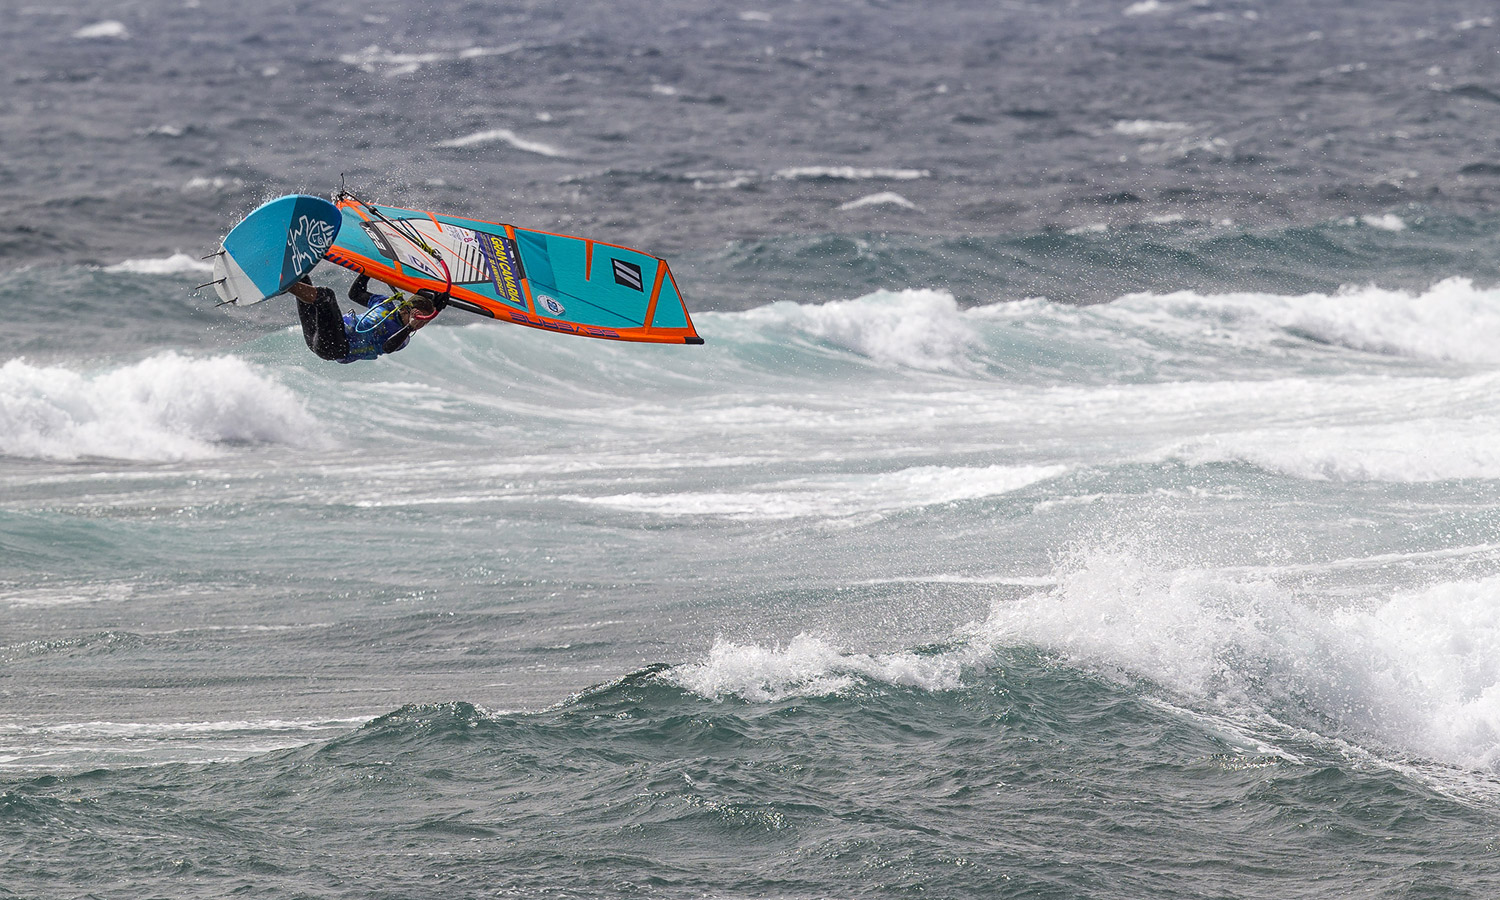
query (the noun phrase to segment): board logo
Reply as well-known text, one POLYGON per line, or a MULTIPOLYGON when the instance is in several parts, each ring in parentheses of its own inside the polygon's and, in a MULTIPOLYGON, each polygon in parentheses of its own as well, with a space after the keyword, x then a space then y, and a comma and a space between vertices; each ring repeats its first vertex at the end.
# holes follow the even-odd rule
POLYGON ((612 259, 613 272, 616 283, 635 290, 643 292, 642 268, 638 265, 617 259, 612 259))
POLYGON ((545 294, 541 294, 537 296, 537 302, 546 312, 555 317, 559 317, 565 314, 565 308, 562 303, 552 296, 545 294))
POLYGON ((335 235, 335 227, 327 222, 302 215, 288 234, 288 245, 292 255, 292 262, 294 270, 301 272, 309 270, 325 255, 332 243, 335 235))

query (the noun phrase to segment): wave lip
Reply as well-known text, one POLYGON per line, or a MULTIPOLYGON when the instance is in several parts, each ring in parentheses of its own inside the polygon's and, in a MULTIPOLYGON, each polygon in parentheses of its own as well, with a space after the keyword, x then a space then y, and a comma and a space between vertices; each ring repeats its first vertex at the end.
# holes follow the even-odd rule
POLYGON ((99 457, 144 461, 172 461, 217 456, 225 443, 267 443, 306 446, 321 429, 293 392, 234 357, 189 358, 169 351, 128 366, 89 375, 58 367, 37 367, 17 358, 0 366, 0 454, 25 458, 64 460, 99 457))
POLYGON ((887 191, 867 195, 841 204, 839 209, 844 212, 867 207, 892 206, 912 210, 918 210, 917 205, 900 194, 895 192, 887 191))
POLYGON ((153 275, 199 274, 212 272, 212 264, 188 255, 179 251, 166 258, 154 259, 130 259, 104 267, 103 271, 110 273, 153 275))
POLYGON ((557 158, 564 158, 568 156, 566 152, 549 144, 524 138, 509 128, 496 128, 477 132, 464 136, 438 142, 434 147, 449 149, 465 148, 494 143, 505 143, 518 150, 543 156, 557 158))
POLYGON ((1066 465, 1024 466, 995 465, 986 467, 956 467, 922 466, 874 476, 851 475, 786 482, 758 491, 664 494, 626 494, 592 498, 572 495, 566 499, 620 509, 666 516, 712 515, 745 520, 775 520, 811 517, 837 517, 880 513, 999 496, 1066 473, 1066 465))
POLYGON ((964 371, 970 368, 967 355, 980 344, 980 333, 960 309, 955 298, 947 291, 910 289, 897 292, 881 291, 858 299, 813 305, 782 301, 734 315, 738 320, 757 326, 794 331, 851 350, 879 364, 933 371, 964 371))
POLYGON ((125 40, 130 38, 130 32, 125 24, 117 20, 105 20, 78 29, 72 34, 73 38, 83 40, 97 40, 104 39, 125 40))
POLYGON ((1221 330, 1232 325, 1238 339, 1268 343, 1290 336, 1330 346, 1374 354, 1448 363, 1492 365, 1500 363, 1500 290, 1476 287, 1470 278, 1448 277, 1419 293, 1368 286, 1347 288, 1331 294, 1314 293, 1295 296, 1260 293, 1200 294, 1189 290, 1165 294, 1131 294, 1101 308, 1107 316, 1187 339, 1203 330, 1205 322, 1221 330))
POLYGON ((1466 479, 1500 479, 1500 446, 1496 446, 1495 435, 1500 426, 1493 418, 1475 421, 1426 419, 1381 425, 1266 429, 1222 435, 1183 443, 1164 454, 1192 465, 1238 462, 1310 481, 1420 483, 1466 479))
POLYGON ((783 168, 775 172, 773 178, 780 180, 913 180, 931 177, 931 171, 924 169, 914 169, 878 167, 832 166, 804 166, 783 168))
POLYGON ((1255 723, 1271 718, 1326 734, 1331 723, 1338 737, 1372 738, 1386 748, 1480 771, 1500 767, 1500 577, 1440 584, 1339 606, 1308 599, 1270 579, 1208 569, 1175 569, 1150 564, 1126 551, 1091 551, 1069 559, 1055 589, 995 605, 988 620, 974 630, 978 641, 994 646, 1024 642, 1061 654, 1073 663, 1144 678, 1178 694, 1255 723))
POLYGON ((368 46, 355 53, 339 55, 339 61, 368 73, 375 73, 379 67, 385 67, 384 77, 392 77, 413 73, 424 65, 506 55, 516 52, 526 46, 521 43, 514 43, 497 47, 475 46, 452 51, 417 53, 402 53, 390 51, 377 45, 368 46))
POLYGON ((823 640, 803 633, 781 648, 717 640, 704 661, 673 667, 659 676, 662 680, 712 700, 735 696, 754 702, 774 702, 795 697, 819 697, 845 692, 865 681, 937 691, 960 689, 963 660, 953 653, 925 656, 910 652, 871 655, 841 651, 823 640))

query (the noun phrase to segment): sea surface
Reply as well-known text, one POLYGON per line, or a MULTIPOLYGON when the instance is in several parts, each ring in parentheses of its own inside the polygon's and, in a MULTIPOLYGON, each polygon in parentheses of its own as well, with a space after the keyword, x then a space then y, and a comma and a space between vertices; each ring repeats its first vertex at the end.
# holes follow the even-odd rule
POLYGON ((1185 898, 1496 898, 1500 887, 1500 12, 1483 2, 1204 0, 948 2, 93 2, 0 8, 0 898, 1185 898), (215 309, 203 257, 236 220, 269 196, 337 191, 341 180, 367 197, 648 248, 670 260, 705 346, 651 346, 584 340, 447 313, 396 356, 340 367, 307 352, 289 300, 215 309))

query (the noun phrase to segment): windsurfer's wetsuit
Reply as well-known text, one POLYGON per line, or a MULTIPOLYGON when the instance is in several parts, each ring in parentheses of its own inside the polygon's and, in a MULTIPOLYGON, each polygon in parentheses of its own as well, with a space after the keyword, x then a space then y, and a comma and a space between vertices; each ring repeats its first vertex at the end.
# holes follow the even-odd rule
POLYGON ((317 287, 315 303, 298 302, 297 306, 307 346, 320 358, 343 363, 373 359, 382 354, 395 352, 407 346, 411 330, 404 324, 400 311, 402 300, 399 295, 390 297, 370 293, 367 288, 369 277, 361 275, 349 288, 349 299, 367 308, 363 314, 342 313, 332 289, 317 287))

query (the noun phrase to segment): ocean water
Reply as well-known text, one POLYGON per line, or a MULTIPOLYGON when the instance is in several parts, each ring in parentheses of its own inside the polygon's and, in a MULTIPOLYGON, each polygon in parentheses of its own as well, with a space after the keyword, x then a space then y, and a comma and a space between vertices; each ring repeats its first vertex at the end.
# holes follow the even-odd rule
POLYGON ((0 897, 552 897, 1489 898, 1500 879, 1500 265, 1492 200, 1496 20, 1483 4, 1196 2, 485 4, 277 3, 258 10, 191 1, 17 8, 0 37, 0 485, 0 897), (369 364, 328 365, 306 351, 288 299, 229 310, 192 291, 221 232, 268 195, 336 189, 340 173, 371 197, 589 234, 667 255, 706 345, 676 348, 590 341, 447 314, 400 353, 369 364))

